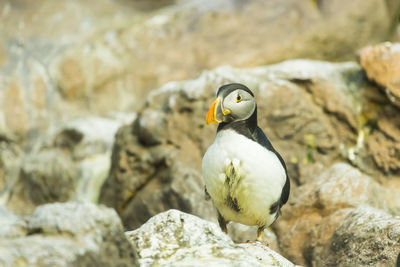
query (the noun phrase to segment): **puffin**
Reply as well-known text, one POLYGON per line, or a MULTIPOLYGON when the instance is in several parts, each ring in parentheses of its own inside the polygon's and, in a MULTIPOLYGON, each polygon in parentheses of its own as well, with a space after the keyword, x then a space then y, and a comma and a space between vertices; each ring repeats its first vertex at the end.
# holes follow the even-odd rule
POLYGON ((206 193, 211 199, 217 211, 219 227, 228 235, 227 224, 231 221, 251 226, 258 226, 256 240, 261 242, 265 229, 275 222, 280 214, 281 207, 288 201, 290 190, 290 183, 285 162, 281 156, 274 148, 269 140, 257 123, 257 106, 253 92, 245 85, 237 83, 222 85, 217 91, 215 99, 208 111, 206 117, 206 125, 218 124, 215 140, 207 149, 202 160, 202 171, 206 193))

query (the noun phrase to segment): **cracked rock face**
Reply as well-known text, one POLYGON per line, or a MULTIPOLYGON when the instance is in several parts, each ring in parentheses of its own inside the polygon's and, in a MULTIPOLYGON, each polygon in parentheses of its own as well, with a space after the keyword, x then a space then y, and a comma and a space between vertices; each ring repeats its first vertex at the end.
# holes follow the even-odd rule
POLYGON ((105 207, 92 204, 74 203, 70 202, 62 204, 50 204, 39 206, 33 214, 23 219, 10 213, 0 212, 0 216, 6 216, 1 218, 0 231, 1 238, 0 242, 0 265, 5 266, 133 266, 137 265, 136 255, 130 244, 124 235, 122 226, 118 217, 114 210, 105 207), (12 229, 14 234, 9 234, 12 229))
POLYGON ((126 235, 138 253, 138 259, 140 264, 144 266, 162 265, 163 266, 202 266, 207 265, 220 266, 295 266, 290 262, 266 246, 261 244, 234 244, 230 238, 222 232, 216 224, 201 219, 195 216, 191 215, 175 210, 170 210, 155 216, 135 231, 126 232, 126 235))
POLYGON ((23 155, 23 151, 19 145, 5 136, 1 136, 0 139, 0 205, 6 203, 10 193, 15 184, 18 179, 19 173, 19 168, 20 168, 23 155))
POLYGON ((384 106, 378 107, 382 110, 380 118, 377 122, 378 131, 373 132, 367 137, 368 149, 373 158, 374 162, 382 169, 386 172, 396 171, 400 169, 400 111, 399 113, 400 105, 400 43, 385 43, 367 47, 360 51, 359 62, 370 80, 374 81, 381 86, 387 97, 393 105, 397 106, 397 109, 391 109, 384 106))
MULTIPOLYGON (((331 266, 346 266, 346 264, 340 265, 339 262, 346 263, 350 263, 354 256, 344 255, 345 260, 341 261, 335 251, 327 249, 334 246, 345 254, 346 249, 337 247, 335 233, 339 232, 343 234, 353 235, 353 230, 344 226, 344 221, 357 224, 357 216, 349 215, 354 213, 361 214, 365 211, 365 216, 371 216, 371 227, 379 227, 381 214, 385 214, 386 221, 394 226, 399 219, 389 214, 400 214, 400 203, 397 190, 392 191, 348 164, 339 163, 332 166, 312 181, 299 187, 292 194, 287 207, 279 221, 274 227, 278 236, 281 250, 285 256, 296 263, 315 266, 327 265, 326 258, 332 253, 332 260, 339 261, 331 266)), ((370 235, 364 234, 365 239, 371 241, 383 237, 383 232, 373 231, 370 235)), ((377 261, 371 253, 369 260, 382 264, 387 261, 377 261)), ((394 261, 392 253, 387 262, 394 261)), ((361 223, 357 227, 364 227, 361 223)), ((363 251, 366 256, 369 252, 363 251)), ((384 241, 381 246, 386 246, 384 241)), ((369 257, 365 256, 365 261, 369 257)))
POLYGON ((162 85, 168 81, 193 78, 203 70, 223 65, 246 67, 277 62, 292 58, 307 58, 331 60, 352 60, 355 51, 368 43, 375 43, 386 40, 393 32, 393 21, 397 20, 396 12, 400 5, 397 0, 355 0, 350 3, 346 0, 296 1, 256 1, 215 0, 206 4, 202 1, 190 0, 126 1, 88 0, 84 2, 77 0, 50 2, 43 0, 33 2, 26 0, 15 1, 3 0, 0 6, 2 14, 0 22, 4 30, 0 40, 0 80, 4 94, 0 95, 1 111, 5 118, 2 122, 0 132, 9 131, 21 141, 35 142, 35 135, 42 133, 60 121, 66 121, 86 113, 103 115, 112 110, 124 111, 140 109, 142 101, 149 91, 162 85), (158 7, 169 6, 155 11, 158 7))
POLYGON ((73 120, 49 132, 41 138, 41 142, 33 149, 24 153, 19 151, 20 147, 11 141, 4 140, 0 141, 0 163, 4 166, 0 176, 0 202, 6 204, 9 209, 20 214, 31 214, 36 206, 47 203, 73 201, 80 201, 97 202, 102 184, 107 177, 111 163, 111 154, 116 131, 125 123, 130 123, 135 115, 131 113, 119 113, 120 118, 85 117, 73 120), (15 154, 18 150, 20 154, 15 154))
POLYGON ((75 165, 69 154, 58 150, 42 151, 42 152, 32 155, 26 156, 22 162, 18 180, 11 190, 10 197, 7 202, 9 208, 21 214, 30 214, 36 206, 47 203, 59 201, 64 202, 69 200, 73 197, 78 178, 75 165))
POLYGON ((400 249, 400 216, 394 217, 380 210, 364 206, 349 212, 333 233, 331 242, 325 249, 318 260, 313 262, 314 266, 328 265, 331 266, 396 266, 396 261, 398 257, 400 249))

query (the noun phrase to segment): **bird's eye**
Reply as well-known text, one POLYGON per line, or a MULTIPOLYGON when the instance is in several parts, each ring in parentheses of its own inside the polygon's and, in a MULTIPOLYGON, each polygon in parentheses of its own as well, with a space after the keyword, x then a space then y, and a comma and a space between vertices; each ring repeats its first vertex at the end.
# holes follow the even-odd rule
POLYGON ((242 97, 238 94, 236 98, 237 103, 242 101, 242 97))

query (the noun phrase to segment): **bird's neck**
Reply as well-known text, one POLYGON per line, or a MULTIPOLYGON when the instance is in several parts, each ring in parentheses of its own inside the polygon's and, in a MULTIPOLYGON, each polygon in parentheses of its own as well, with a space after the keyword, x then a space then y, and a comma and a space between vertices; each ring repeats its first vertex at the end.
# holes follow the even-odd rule
POLYGON ((252 139, 252 135, 257 128, 257 107, 256 107, 252 115, 248 118, 244 120, 240 120, 231 122, 224 122, 220 123, 218 127, 217 132, 224 130, 230 129, 235 131, 240 134, 244 135, 252 139))

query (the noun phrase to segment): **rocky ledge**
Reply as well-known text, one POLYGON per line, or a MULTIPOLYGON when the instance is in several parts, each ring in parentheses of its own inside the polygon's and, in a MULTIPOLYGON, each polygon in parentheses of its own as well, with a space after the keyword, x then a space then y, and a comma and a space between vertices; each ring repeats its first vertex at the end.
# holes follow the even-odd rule
POLYGON ((22 218, 4 209, 0 209, 0 266, 133 266, 137 265, 137 256, 131 245, 125 237, 121 222, 116 212, 112 209, 87 203, 71 203, 62 203, 48 204, 37 207, 32 215, 22 218))
POLYGON ((213 223, 176 210, 170 210, 153 217, 139 229, 124 233, 119 217, 113 209, 91 204, 68 202, 42 205, 36 208, 32 215, 22 218, 3 208, 0 212, 0 266, 7 266, 179 266, 202 266, 208 264, 223 266, 287 266, 295 265, 266 246, 261 244, 236 244, 213 223))
MULTIPOLYGON (((206 266, 296 266, 294 264, 263 243, 234 243, 230 237, 223 233, 215 223, 204 220, 196 216, 172 209, 154 216, 138 229, 124 233, 121 222, 116 212, 112 209, 92 204, 70 202, 41 205, 31 215, 24 217, 18 216, 2 208, 0 212, 0 266, 206 266)), ((400 218, 366 205, 361 205, 356 208, 346 208, 339 211, 319 225, 308 225, 312 233, 308 235, 311 243, 317 241, 321 243, 312 250, 310 245, 307 251, 311 254, 315 254, 313 260, 305 264, 315 266, 394 266, 400 246, 400 218), (334 225, 332 217, 341 219, 334 225), (329 240, 325 235, 330 231, 329 240)), ((301 237, 292 235, 293 243, 301 244, 301 237)), ((296 232, 299 226, 295 225, 292 230, 296 232)))
POLYGON ((213 223, 201 219, 195 216, 176 210, 169 210, 153 217, 137 230, 126 232, 126 235, 134 247, 138 251, 139 263, 143 266, 204 266, 208 265, 215 266, 293 266, 295 265, 265 245, 260 243, 236 244, 213 223))

